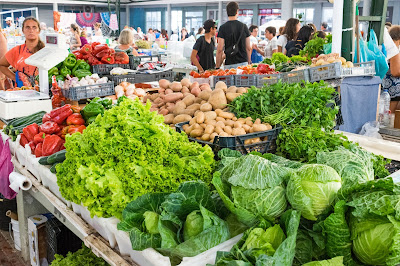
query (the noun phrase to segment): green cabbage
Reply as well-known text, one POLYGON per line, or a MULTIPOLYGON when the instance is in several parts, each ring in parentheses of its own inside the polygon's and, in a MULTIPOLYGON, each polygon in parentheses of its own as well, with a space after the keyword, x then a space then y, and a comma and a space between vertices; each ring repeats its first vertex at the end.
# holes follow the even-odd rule
POLYGON ((185 241, 190 239, 196 236, 203 231, 204 220, 203 217, 200 212, 196 210, 191 213, 186 217, 186 221, 185 221, 183 234, 184 238, 185 241))
POLYGON ((151 211, 147 211, 143 214, 146 230, 147 232, 151 234, 159 234, 158 225, 159 218, 159 214, 155 212, 151 211))
POLYGON ((214 173, 213 183, 225 205, 229 210, 237 216, 239 221, 249 226, 251 226, 257 223, 257 215, 269 220, 273 220, 277 218, 285 211, 287 204, 285 194, 284 181, 292 170, 278 165, 258 156, 252 154, 245 156, 228 158, 222 158, 223 166, 220 170, 214 173))
POLYGON ((293 172, 288 183, 286 193, 289 202, 293 207, 301 212, 303 217, 309 220, 317 220, 317 216, 324 212, 333 202, 337 193, 341 186, 341 178, 334 169, 325 165, 311 164, 309 165, 305 165, 293 172))
POLYGON ((304 264, 302 265, 305 266, 344 266, 343 261, 343 257, 339 256, 328 260, 319 261, 315 261, 304 264))
POLYGON ((150 112, 150 104, 144 105, 138 100, 125 99, 120 104, 105 112, 103 116, 98 116, 94 122, 90 124, 82 134, 75 134, 67 136, 65 146, 67 150, 66 160, 57 166, 57 181, 61 193, 65 199, 87 206, 92 216, 106 217, 115 216, 120 219, 122 211, 128 203, 142 195, 154 192, 170 192, 176 190, 181 182, 189 180, 201 180, 210 184, 215 163, 213 153, 209 146, 204 147, 188 140, 186 135, 178 133, 164 123, 163 117, 155 112, 150 112))

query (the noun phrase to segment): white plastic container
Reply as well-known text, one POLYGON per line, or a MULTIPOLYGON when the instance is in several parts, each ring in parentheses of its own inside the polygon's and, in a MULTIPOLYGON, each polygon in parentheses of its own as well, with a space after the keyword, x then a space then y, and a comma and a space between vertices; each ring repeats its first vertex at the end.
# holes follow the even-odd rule
POLYGON ((72 207, 71 202, 63 198, 59 190, 59 187, 57 183, 57 179, 56 175, 50 172, 50 170, 46 172, 44 171, 43 179, 42 179, 45 185, 43 186, 47 186, 49 190, 63 202, 68 206, 66 207, 72 207))
POLYGON ((17 159, 22 166, 25 167, 27 160, 26 156, 27 154, 25 147, 22 147, 22 146, 18 144, 15 150, 16 151, 15 154, 17 159))
POLYGON ((15 249, 21 251, 21 241, 19 229, 19 223, 17 220, 11 219, 11 221, 9 227, 9 231, 10 235, 14 242, 15 249))
POLYGON ((80 212, 81 208, 80 210, 80 205, 77 204, 73 202, 71 202, 72 208, 72 209, 74 212, 75 213, 78 215, 81 215, 81 210, 80 212))
POLYGON ((119 223, 119 219, 115 218, 116 217, 106 218, 100 218, 96 216, 95 215, 94 220, 95 220, 94 227, 109 243, 112 248, 114 248, 116 245, 116 238, 114 233, 110 230, 109 229, 107 225, 109 223, 117 225, 119 223), (95 227, 98 226, 99 228, 95 227))
POLYGON ((31 172, 33 176, 35 176, 38 181, 41 182, 42 182, 40 173, 39 168, 39 166, 41 166, 38 162, 39 160, 36 156, 31 153, 31 151, 30 147, 27 147, 26 149, 27 153, 26 158, 26 169, 31 172))

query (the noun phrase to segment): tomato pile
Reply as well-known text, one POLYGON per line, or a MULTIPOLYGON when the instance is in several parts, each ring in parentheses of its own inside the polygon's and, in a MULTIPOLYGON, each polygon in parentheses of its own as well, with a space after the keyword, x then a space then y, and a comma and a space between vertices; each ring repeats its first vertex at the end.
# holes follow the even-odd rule
POLYGON ((194 78, 208 78, 211 76, 223 76, 241 74, 275 74, 279 72, 277 72, 267 64, 260 64, 256 65, 252 65, 240 66, 236 69, 228 69, 224 70, 220 69, 212 70, 208 70, 201 74, 194 71, 191 71, 190 75, 194 78), (237 71, 240 70, 242 71, 237 71))

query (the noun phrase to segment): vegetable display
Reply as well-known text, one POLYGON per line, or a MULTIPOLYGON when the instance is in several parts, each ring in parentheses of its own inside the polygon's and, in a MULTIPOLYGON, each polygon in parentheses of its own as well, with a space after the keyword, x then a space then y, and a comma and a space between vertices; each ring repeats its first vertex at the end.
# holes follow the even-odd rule
POLYGON ((64 256, 57 254, 55 254, 55 258, 50 265, 53 266, 107 266, 108 264, 103 259, 98 257, 88 248, 83 244, 82 243, 82 248, 75 252, 74 253, 70 252, 64 257, 64 256))
POLYGON ((163 123, 163 117, 158 115, 154 112, 150 112, 150 104, 144 105, 137 100, 124 99, 116 106, 109 110, 105 111, 103 116, 97 116, 94 121, 87 127, 83 134, 75 134, 66 137, 65 147, 67 148, 66 160, 61 164, 57 165, 57 180, 62 196, 69 200, 87 206, 92 216, 105 217, 115 216, 121 218, 123 210, 129 202, 149 192, 171 192, 179 187, 180 182, 188 180, 202 180, 208 184, 210 183, 214 166, 214 155, 209 147, 202 147, 198 144, 189 142, 184 134, 179 134, 163 123))
POLYGON ((56 76, 56 80, 59 81, 63 81, 67 79, 71 76, 76 77, 80 79, 83 77, 92 75, 91 71, 90 70, 90 66, 85 60, 77 59, 76 55, 72 53, 70 54, 69 54, 65 60, 56 66, 50 69, 48 72, 49 83, 51 84, 52 82, 52 76, 56 76))
POLYGON ((342 57, 338 56, 340 55, 336 53, 332 53, 327 55, 323 54, 322 54, 317 57, 312 59, 312 62, 311 67, 321 66, 333 63, 337 63, 337 62, 341 63, 341 66, 345 68, 349 68, 354 67, 353 63, 350 61, 346 61, 346 59, 342 57))
POLYGON ((146 91, 143 89, 139 87, 136 87, 135 84, 132 84, 128 82, 121 82, 120 84, 115 87, 116 99, 121 98, 119 97, 125 96, 133 100, 137 98, 138 97, 142 97, 146 96, 146 91))
POLYGON ((11 137, 13 141, 15 141, 17 137, 22 131, 25 127, 34 123, 41 125, 43 116, 47 113, 43 111, 41 111, 31 115, 17 118, 13 119, 3 128, 3 132, 11 137))

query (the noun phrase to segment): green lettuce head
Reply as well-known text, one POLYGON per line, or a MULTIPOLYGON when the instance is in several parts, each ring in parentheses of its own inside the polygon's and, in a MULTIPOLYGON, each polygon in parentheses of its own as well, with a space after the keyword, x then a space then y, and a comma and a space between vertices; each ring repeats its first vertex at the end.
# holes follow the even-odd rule
POLYGON ((309 220, 317 220, 317 216, 324 212, 333 202, 338 191, 341 187, 341 178, 335 170, 329 166, 316 164, 311 164, 303 166, 296 171, 293 172, 288 183, 286 193, 289 203, 296 209, 301 211, 303 217, 309 220))
POLYGON ((147 232, 151 234, 159 234, 158 225, 159 218, 159 214, 155 212, 151 211, 147 211, 143 214, 145 226, 147 232))
POLYGON ((196 236, 203 231, 203 227, 204 221, 203 217, 200 212, 201 211, 195 211, 191 212, 187 217, 184 225, 184 229, 183 233, 185 241, 192 238, 196 236))

